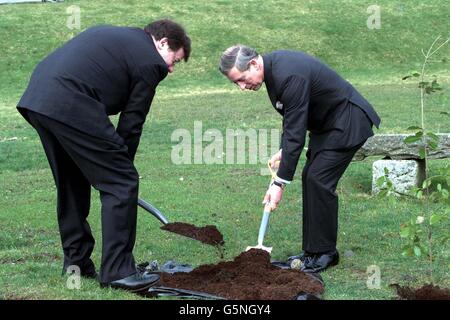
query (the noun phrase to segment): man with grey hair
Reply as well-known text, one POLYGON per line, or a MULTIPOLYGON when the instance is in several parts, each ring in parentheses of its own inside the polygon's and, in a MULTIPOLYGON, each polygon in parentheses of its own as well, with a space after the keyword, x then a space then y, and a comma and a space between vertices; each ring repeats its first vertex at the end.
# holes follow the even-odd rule
POLYGON ((265 194, 263 204, 269 203, 274 211, 282 198, 284 187, 293 180, 297 165, 305 143, 306 133, 310 131, 307 159, 302 172, 303 211, 303 251, 300 255, 289 257, 288 261, 300 259, 302 272, 319 272, 339 263, 339 255, 336 248, 338 223, 338 198, 336 192, 337 184, 356 152, 373 133, 372 126, 379 127, 380 119, 370 103, 350 84, 324 63, 304 53, 282 50, 260 55, 253 49, 243 45, 236 45, 229 48, 222 54, 219 69, 228 79, 244 90, 258 90, 264 81, 272 105, 283 118, 283 128, 280 150, 269 159, 273 168, 279 160, 279 166, 276 177, 265 194))

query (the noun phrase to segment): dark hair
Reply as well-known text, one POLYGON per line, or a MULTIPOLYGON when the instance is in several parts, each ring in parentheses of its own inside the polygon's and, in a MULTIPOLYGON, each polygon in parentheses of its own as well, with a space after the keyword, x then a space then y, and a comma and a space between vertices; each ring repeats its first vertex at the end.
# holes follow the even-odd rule
POLYGON ((189 58, 191 50, 191 41, 183 27, 177 23, 168 19, 161 19, 153 22, 147 25, 144 30, 148 35, 153 36, 157 41, 163 38, 167 38, 169 47, 171 50, 176 51, 183 47, 184 53, 184 59, 186 63, 189 58))

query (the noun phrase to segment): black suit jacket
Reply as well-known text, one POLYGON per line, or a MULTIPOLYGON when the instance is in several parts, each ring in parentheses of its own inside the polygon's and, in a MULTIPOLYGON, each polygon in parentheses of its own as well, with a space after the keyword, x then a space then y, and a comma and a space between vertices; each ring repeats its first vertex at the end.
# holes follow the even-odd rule
POLYGON ((150 107, 157 85, 167 76, 168 67, 155 48, 152 38, 139 28, 107 26, 96 26, 88 29, 75 37, 49 55, 37 65, 32 75, 28 86, 17 106, 23 115, 22 109, 27 109, 44 115, 96 137, 127 145, 131 159, 134 159, 145 119, 150 107), (121 113, 116 130, 107 116, 121 113))
MULTIPOLYGON (((354 87, 326 65, 318 60, 304 53, 280 50, 267 54, 263 56, 264 68, 264 79, 271 102, 274 107, 283 117, 283 132, 281 141, 282 159, 277 176, 290 182, 293 178, 300 155, 305 143, 306 133, 308 129, 312 136, 317 136, 322 148, 338 149, 355 146, 362 142, 368 136, 348 135, 346 141, 339 141, 331 137, 347 130, 352 130, 348 117, 342 116, 348 112, 349 105, 355 105, 363 110, 372 124, 379 126, 380 119, 369 102, 361 96, 354 87)), ((359 130, 363 132, 369 130, 359 130)))

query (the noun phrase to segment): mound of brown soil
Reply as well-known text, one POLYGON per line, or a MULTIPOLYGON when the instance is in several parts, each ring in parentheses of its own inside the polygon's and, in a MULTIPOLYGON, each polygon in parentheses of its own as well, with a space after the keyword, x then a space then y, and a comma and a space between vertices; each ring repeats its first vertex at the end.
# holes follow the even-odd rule
POLYGON ((395 288, 400 299, 411 300, 450 300, 450 289, 445 289, 435 286, 431 284, 427 284, 417 289, 411 288, 407 286, 403 287, 397 284, 390 285, 395 288))
POLYGON ((281 269, 275 266, 270 263, 270 255, 265 251, 256 249, 252 249, 242 253, 232 261, 225 262, 221 262, 215 265, 204 265, 199 267, 188 273, 177 273, 173 274, 161 273, 161 280, 157 287, 167 287, 207 293, 228 299, 241 300, 239 299, 252 300, 288 300, 293 299, 300 293, 305 293, 320 296, 324 291, 323 283, 312 276, 297 270, 289 269, 281 269))

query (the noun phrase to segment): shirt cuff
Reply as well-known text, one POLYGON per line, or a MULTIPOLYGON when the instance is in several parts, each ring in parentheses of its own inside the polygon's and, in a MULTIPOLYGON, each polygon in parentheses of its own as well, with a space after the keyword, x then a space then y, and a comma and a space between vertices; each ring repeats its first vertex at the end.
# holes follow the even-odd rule
POLYGON ((291 183, 293 181, 289 181, 279 178, 277 175, 274 180, 281 183, 286 184, 286 185, 291 183))

